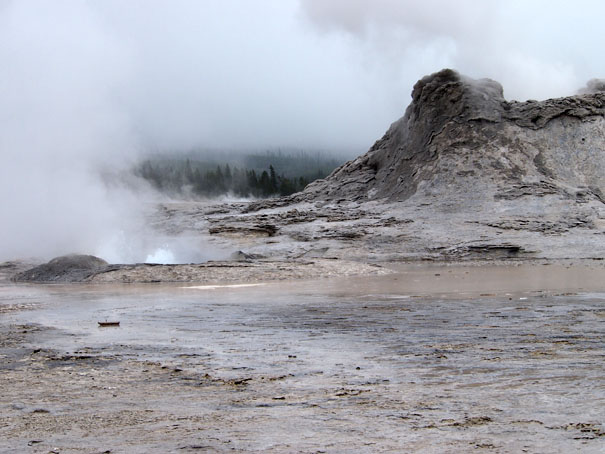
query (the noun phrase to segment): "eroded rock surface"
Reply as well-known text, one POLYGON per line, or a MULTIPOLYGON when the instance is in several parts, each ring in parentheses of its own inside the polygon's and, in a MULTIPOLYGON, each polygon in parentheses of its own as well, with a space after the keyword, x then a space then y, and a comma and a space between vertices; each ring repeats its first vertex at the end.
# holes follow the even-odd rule
MULTIPOLYGON (((605 127, 605 94, 594 80, 589 85, 590 93, 564 98, 543 101, 509 102, 504 99, 501 84, 488 79, 472 80, 451 70, 444 70, 421 79, 414 87, 411 103, 404 116, 393 124, 382 138, 376 142, 366 154, 336 170, 330 177, 307 188, 305 194, 315 199, 378 200, 405 201, 420 191, 420 196, 439 193, 451 199, 470 197, 479 185, 490 191, 480 194, 488 200, 515 187, 547 187, 564 195, 582 190, 599 198, 605 189, 605 155, 604 151, 605 127)), ((532 191, 528 195, 543 195, 532 191)))
POLYGON ((94 256, 73 254, 59 257, 53 259, 49 262, 19 273, 15 275, 14 280, 26 282, 78 282, 86 279, 95 273, 107 267, 108 263, 104 260, 94 256))
POLYGON ((277 228, 297 241, 318 241, 324 247, 361 257, 379 257, 389 260, 424 258, 436 259, 465 258, 458 253, 469 250, 502 251, 507 258, 513 245, 518 257, 602 257, 605 252, 603 237, 605 222, 605 93, 600 80, 591 80, 580 95, 542 101, 506 101, 501 84, 489 79, 474 80, 447 69, 421 79, 413 88, 412 100, 403 117, 394 123, 367 153, 343 165, 324 180, 318 180, 293 197, 253 203, 241 211, 242 217, 257 218, 270 215, 277 228), (286 218, 299 212, 305 228, 280 224, 278 216, 286 218), (347 214, 347 222, 331 222, 330 218, 337 210, 347 214), (330 237, 344 239, 339 245, 326 243, 330 237), (328 214, 323 224, 319 213, 328 214), (346 245, 357 238, 354 248, 346 245))

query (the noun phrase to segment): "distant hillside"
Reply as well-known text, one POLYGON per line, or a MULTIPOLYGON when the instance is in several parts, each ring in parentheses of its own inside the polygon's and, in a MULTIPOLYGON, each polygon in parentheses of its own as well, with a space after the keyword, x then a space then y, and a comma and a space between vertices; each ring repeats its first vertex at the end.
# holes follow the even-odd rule
POLYGON ((165 152, 154 153, 134 167, 133 172, 148 181, 158 190, 172 196, 193 197, 215 197, 226 194, 230 194, 241 197, 253 197, 260 198, 289 195, 302 190, 310 183, 320 178, 324 178, 345 161, 345 157, 337 157, 333 154, 317 151, 281 150, 260 152, 222 151, 212 150, 165 152))

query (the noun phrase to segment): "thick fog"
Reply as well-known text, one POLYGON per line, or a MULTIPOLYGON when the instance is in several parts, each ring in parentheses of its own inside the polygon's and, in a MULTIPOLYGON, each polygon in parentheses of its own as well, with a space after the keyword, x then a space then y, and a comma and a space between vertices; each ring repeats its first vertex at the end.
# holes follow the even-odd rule
POLYGON ((157 243, 149 239, 141 214, 152 196, 140 182, 119 183, 136 158, 150 149, 299 147, 330 149, 353 156, 366 150, 405 110, 414 81, 426 74, 450 66, 473 77, 491 77, 503 83, 507 98, 542 98, 572 94, 591 78, 605 75, 605 61, 601 58, 600 21, 605 10, 602 2, 523 1, 365 0, 215 0, 102 0, 58 0, 50 1, 0 0, 0 192, 2 211, 0 260, 31 256, 46 258, 69 252, 94 253, 112 261, 141 261, 157 253, 157 243))
POLYGON ((369 64, 380 65, 386 73, 390 71, 401 82, 406 81, 408 86, 424 74, 433 72, 440 67, 452 67, 472 77, 488 77, 500 81, 504 86, 506 98, 519 100, 548 98, 573 94, 591 78, 604 76, 605 64, 598 55, 602 34, 601 19, 605 13, 605 2, 586 0, 571 2, 559 0, 483 0, 460 0, 456 1, 430 0, 419 2, 412 0, 303 0, 302 5, 305 12, 317 29, 329 35, 346 35, 351 37, 357 52, 365 56, 369 64))
POLYGON ((0 237, 0 259, 28 256, 42 256, 79 251, 90 251, 104 241, 113 241, 114 227, 128 222, 121 212, 128 203, 126 193, 114 193, 100 181, 99 172, 125 165, 133 159, 136 142, 130 130, 128 114, 121 108, 116 93, 130 75, 131 67, 127 53, 122 50, 117 39, 106 30, 97 16, 83 3, 75 2, 57 7, 54 2, 19 2, 0 2, 0 125, 2 233, 0 237))

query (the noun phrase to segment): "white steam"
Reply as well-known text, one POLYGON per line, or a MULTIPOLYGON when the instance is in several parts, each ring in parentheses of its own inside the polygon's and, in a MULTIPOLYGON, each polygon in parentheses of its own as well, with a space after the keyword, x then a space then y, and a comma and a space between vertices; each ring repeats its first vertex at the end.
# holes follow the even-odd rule
POLYGON ((123 47, 104 31, 98 20, 82 2, 57 2, 36 2, 20 1, 0 3, 0 125, 0 193, 2 213, 2 233, 0 239, 0 259, 26 256, 47 257, 70 252, 92 252, 116 230, 133 228, 133 201, 129 193, 109 188, 102 183, 100 172, 117 170, 129 166, 136 146, 129 129, 129 122, 118 107, 117 91, 129 77, 129 56, 123 47))
POLYGON ((510 0, 506 1, 490 0, 481 1, 469 0, 425 0, 421 2, 413 0, 302 0, 301 5, 308 19, 320 30, 336 35, 344 32, 356 40, 351 49, 355 54, 361 49, 370 65, 377 65, 409 87, 422 76, 445 67, 451 67, 471 77, 489 77, 503 83, 506 97, 521 100, 571 95, 589 79, 605 73, 605 64, 599 54, 602 30, 601 19, 605 13, 605 2, 585 0, 573 2, 557 0, 510 0))

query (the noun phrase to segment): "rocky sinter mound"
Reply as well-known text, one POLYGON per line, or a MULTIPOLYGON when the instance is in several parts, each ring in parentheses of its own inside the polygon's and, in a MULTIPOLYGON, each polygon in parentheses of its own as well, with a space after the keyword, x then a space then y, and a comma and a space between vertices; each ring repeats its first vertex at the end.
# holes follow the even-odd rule
MULTIPOLYGON (((286 235, 293 241, 315 243, 299 251, 327 250, 329 255, 389 260, 514 257, 534 257, 553 258, 578 257, 602 258, 605 253, 605 94, 602 80, 593 79, 579 95, 542 101, 506 101, 500 83, 489 79, 473 80, 448 68, 419 80, 412 90, 412 101, 404 114, 367 153, 335 170, 328 178, 314 182, 302 192, 289 198, 252 203, 241 208, 242 215, 207 218, 216 233, 230 219, 230 229, 252 225, 275 226, 273 236, 286 235)), ((265 252, 260 248, 249 248, 247 252, 265 252)))
POLYGON ((108 267, 108 263, 104 260, 94 256, 73 254, 55 258, 46 263, 16 274, 13 279, 16 281, 27 282, 53 282, 60 283, 84 281, 94 274, 108 267))
POLYGON ((405 201, 416 194, 430 198, 436 195, 457 203, 485 204, 504 199, 517 199, 523 204, 522 197, 555 194, 579 200, 602 200, 605 189, 605 94, 602 80, 595 79, 589 82, 583 95, 543 101, 509 102, 504 99, 502 85, 490 79, 473 80, 447 69, 421 79, 413 88, 411 103, 404 114, 366 154, 336 170, 329 178, 312 185, 304 192, 314 198, 325 199, 405 201))

